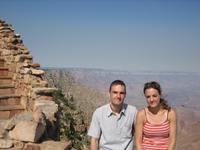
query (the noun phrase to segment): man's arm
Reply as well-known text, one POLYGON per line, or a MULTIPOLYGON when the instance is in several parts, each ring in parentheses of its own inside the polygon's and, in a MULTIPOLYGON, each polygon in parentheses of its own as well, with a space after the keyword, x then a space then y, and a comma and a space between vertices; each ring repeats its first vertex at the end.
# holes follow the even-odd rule
POLYGON ((99 139, 92 137, 91 138, 90 150, 98 150, 99 144, 99 139))
POLYGON ((98 150, 99 146, 99 140, 101 133, 100 121, 98 115, 99 114, 98 111, 95 111, 93 114, 92 119, 88 132, 88 136, 92 137, 91 138, 90 143, 90 150, 98 150))

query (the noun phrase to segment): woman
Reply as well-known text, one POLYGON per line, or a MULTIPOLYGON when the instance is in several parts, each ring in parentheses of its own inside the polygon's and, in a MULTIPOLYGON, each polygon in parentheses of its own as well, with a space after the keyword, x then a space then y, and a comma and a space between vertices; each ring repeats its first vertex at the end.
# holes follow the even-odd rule
POLYGON ((140 110, 137 115, 136 122, 135 139, 136 149, 139 150, 174 150, 175 148, 176 136, 176 114, 174 110, 169 106, 167 105, 167 101, 162 98, 161 99, 162 93, 162 91, 160 86, 158 82, 152 81, 153 82, 149 82, 145 83, 143 91, 147 101, 148 106, 147 107, 140 110))

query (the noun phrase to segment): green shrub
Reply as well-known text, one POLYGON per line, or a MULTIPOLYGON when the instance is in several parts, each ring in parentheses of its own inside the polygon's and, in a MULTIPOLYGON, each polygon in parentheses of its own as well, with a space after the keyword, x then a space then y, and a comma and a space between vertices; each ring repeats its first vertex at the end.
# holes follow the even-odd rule
MULTIPOLYGON (((81 132, 75 131, 77 123, 75 118, 78 117, 83 120, 83 114, 81 111, 77 110, 76 109, 73 103, 73 97, 71 97, 67 98, 63 95, 61 90, 57 90, 53 95, 54 96, 54 100, 58 105, 58 115, 59 129, 60 140, 65 140, 70 139, 72 142, 73 147, 79 150, 80 150, 84 147, 88 147, 89 142, 88 141, 87 136, 86 132, 87 133, 86 127, 85 126, 85 130, 81 132), (76 114, 76 117, 75 116, 76 114)), ((84 120, 83 123, 84 125, 84 120)))

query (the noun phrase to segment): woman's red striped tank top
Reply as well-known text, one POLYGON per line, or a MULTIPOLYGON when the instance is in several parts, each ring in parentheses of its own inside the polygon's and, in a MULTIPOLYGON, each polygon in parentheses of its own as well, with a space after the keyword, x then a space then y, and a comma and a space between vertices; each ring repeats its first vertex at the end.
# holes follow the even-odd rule
MULTIPOLYGON (((146 116, 146 121, 144 124, 143 129, 143 140, 142 142, 144 150, 166 150, 168 149, 169 131, 170 127, 168 117, 168 111, 167 113, 167 117, 165 121, 163 123, 159 124, 153 124, 148 121, 146 116)), ((146 115, 146 110, 144 110, 146 115)))

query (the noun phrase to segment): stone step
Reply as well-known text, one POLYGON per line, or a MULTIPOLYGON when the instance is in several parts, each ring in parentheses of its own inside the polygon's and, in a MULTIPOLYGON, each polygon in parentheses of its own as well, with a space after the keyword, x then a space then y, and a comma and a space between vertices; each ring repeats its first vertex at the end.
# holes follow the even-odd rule
POLYGON ((4 128, 9 121, 10 120, 4 119, 0 119, 0 128, 3 129, 4 129, 4 128))
POLYGON ((0 104, 1 106, 10 105, 19 105, 20 104, 20 100, 21 96, 16 94, 11 94, 7 95, 0 95, 0 104))
POLYGON ((4 67, 5 60, 4 62, 4 60, 0 58, 0 67, 4 67))
POLYGON ((0 67, 0 70, 8 70, 10 68, 6 67, 0 67))
POLYGON ((21 105, 8 105, 4 106, 0 106, 0 119, 8 119, 12 117, 16 114, 23 112, 25 110, 23 106, 21 105))
POLYGON ((9 68, 5 67, 0 67, 0 76, 8 76, 9 74, 9 68))
POLYGON ((15 89, 14 85, 10 84, 0 84, 0 95, 5 94, 14 94, 15 90, 15 89))
POLYGON ((0 84, 11 84, 12 82, 12 77, 8 76, 0 76, 0 84))
POLYGON ((8 26, 7 27, 5 26, 2 27, 0 27, 0 33, 7 32, 13 31, 12 32, 15 30, 8 26))
POLYGON ((25 108, 21 105, 7 105, 3 106, 0 106, 0 111, 5 111, 18 110, 22 110, 25 108))
POLYGON ((12 84, 1 84, 0 87, 0 89, 13 88, 14 88, 14 85, 12 84))
POLYGON ((12 77, 10 76, 0 76, 0 79, 12 79, 12 77))

